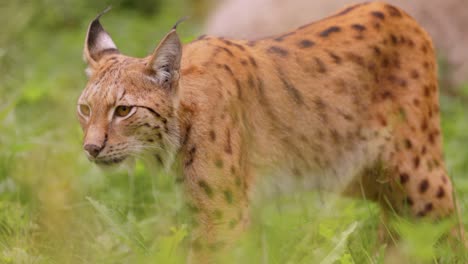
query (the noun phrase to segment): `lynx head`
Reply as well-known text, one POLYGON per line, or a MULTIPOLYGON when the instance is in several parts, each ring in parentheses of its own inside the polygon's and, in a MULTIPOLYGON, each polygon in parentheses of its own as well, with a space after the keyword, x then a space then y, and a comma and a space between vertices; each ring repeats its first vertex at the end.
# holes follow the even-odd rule
POLYGON ((179 144, 178 122, 176 113, 177 107, 177 94, 179 82, 179 73, 182 51, 182 46, 176 31, 176 25, 164 38, 152 54, 144 58, 133 58, 121 54, 108 33, 103 28, 99 21, 100 16, 107 10, 96 17, 89 25, 84 47, 84 59, 88 66, 86 70, 88 77, 88 83, 78 100, 77 111, 80 123, 84 133, 84 141, 83 146, 88 158, 97 164, 110 165, 119 163, 130 157, 151 155, 161 162, 165 155, 174 150, 179 144))

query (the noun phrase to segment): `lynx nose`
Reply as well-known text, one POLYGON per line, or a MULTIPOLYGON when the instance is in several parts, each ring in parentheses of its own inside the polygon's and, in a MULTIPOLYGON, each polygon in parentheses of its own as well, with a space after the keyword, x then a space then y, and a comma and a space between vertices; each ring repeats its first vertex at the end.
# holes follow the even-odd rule
POLYGON ((102 149, 101 147, 93 144, 86 144, 84 147, 85 151, 91 156, 95 158, 97 157, 102 149))

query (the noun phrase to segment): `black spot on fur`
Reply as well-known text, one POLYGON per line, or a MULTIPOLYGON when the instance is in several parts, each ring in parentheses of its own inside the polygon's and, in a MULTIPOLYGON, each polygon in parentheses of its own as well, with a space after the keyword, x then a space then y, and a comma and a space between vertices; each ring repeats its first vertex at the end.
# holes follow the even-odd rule
POLYGON ((360 24, 353 24, 351 27, 356 30, 360 32, 362 32, 366 30, 366 27, 360 24))
POLYGON ((406 88, 408 85, 408 81, 404 79, 400 79, 398 83, 400 86, 401 87, 406 88))
POLYGON ((234 77, 235 82, 237 90, 237 94, 239 99, 242 99, 242 92, 241 85, 240 81, 236 78, 234 77))
POLYGON ((320 73, 326 73, 327 71, 327 69, 324 63, 320 58, 314 57, 314 59, 316 63, 317 67, 317 71, 320 73))
POLYGON ((424 88, 424 95, 425 97, 429 97, 430 95, 430 90, 429 86, 426 85, 422 88, 424 88))
POLYGON ((375 11, 371 12, 372 15, 377 18, 383 20, 385 19, 385 17, 384 13, 383 13, 379 11, 375 11))
POLYGON ((337 33, 341 31, 341 28, 337 26, 332 26, 328 28, 320 33, 320 36, 323 37, 327 37, 331 34, 333 33, 337 33))
POLYGON ((382 92, 382 99, 393 99, 393 95, 391 91, 385 90, 382 92))
POLYGON ((265 94, 264 83, 262 79, 257 77, 257 84, 256 86, 258 90, 258 97, 260 105, 264 108, 264 110, 268 116, 272 125, 278 126, 282 123, 279 119, 274 113, 273 108, 266 95, 265 94))
POLYGON ((373 48, 375 55, 380 56, 381 55, 381 51, 379 47, 378 46, 374 46, 371 48, 373 48))
POLYGON ((341 57, 340 57, 334 53, 329 51, 328 53, 329 55, 333 60, 335 64, 341 64, 342 60, 341 57))
POLYGON ((226 140, 226 144, 224 150, 227 154, 232 154, 231 137, 231 133, 229 129, 228 128, 226 134, 227 139, 226 140))
POLYGON ((247 79, 248 87, 253 88, 255 87, 255 83, 253 75, 250 73, 248 75, 248 81, 247 79))
POLYGON ((216 135, 214 131, 212 130, 210 130, 209 135, 212 142, 214 142, 216 139, 216 135))
POLYGON ((414 202, 411 197, 407 197, 406 199, 406 203, 411 206, 415 203, 414 202))
MULTIPOLYGON (((225 64, 220 67, 222 67, 226 70, 234 81, 236 86, 239 99, 242 99, 242 95, 241 84, 239 80, 235 77, 234 73, 230 67, 227 65, 225 64)), ((220 66, 219 64, 218 67, 220 66)))
POLYGON ((214 193, 213 192, 212 188, 208 185, 206 181, 202 180, 201 179, 198 183, 199 187, 202 188, 205 193, 209 198, 213 198, 214 193))
POLYGON ((417 213, 417 217, 422 217, 426 216, 426 211, 422 210, 424 211, 421 211, 417 213))
POLYGON ((387 126, 388 124, 387 120, 383 115, 379 114, 377 117, 377 118, 379 122, 382 126, 387 126))
POLYGON ((246 51, 245 50, 244 46, 240 45, 241 44, 234 43, 228 40, 223 40, 224 43, 229 46, 233 46, 237 48, 242 51, 246 51))
MULTIPOLYGON (((327 104, 325 103, 323 99, 317 96, 317 97, 313 99, 314 106, 321 120, 321 122, 326 123, 328 119, 327 113, 326 113, 325 109, 327 108, 327 104)), ((319 138, 323 138, 323 136, 321 132, 318 134, 319 138)))
POLYGON ((235 43, 234 42, 234 46, 238 48, 239 50, 244 51, 245 51, 245 47, 242 45, 235 43))
POLYGON ((221 39, 221 41, 223 41, 226 45, 231 46, 234 44, 230 41, 225 39, 221 39))
POLYGON ((286 76, 281 69, 278 69, 278 76, 280 79, 285 89, 291 96, 294 100, 295 102, 299 104, 303 104, 304 102, 303 97, 299 90, 288 80, 286 76))
POLYGON ((402 184, 406 184, 409 180, 409 175, 406 173, 401 173, 400 176, 400 183, 402 184))
POLYGON ((445 196, 445 192, 443 187, 441 186, 439 186, 436 196, 436 197, 440 199, 444 197, 445 196))
POLYGON ((430 65, 429 62, 425 61, 423 64, 423 66, 425 69, 429 69, 430 65))
POLYGON ((347 58, 353 62, 361 66, 365 66, 365 62, 363 57, 360 55, 354 54, 356 53, 348 52, 346 55, 347 58))
POLYGON ((412 147, 412 143, 410 139, 405 139, 404 144, 405 142, 405 146, 407 149, 411 149, 412 147))
POLYGON ((381 24, 376 22, 372 24, 374 25, 373 26, 375 30, 379 31, 381 28, 381 24))
POLYGON ((426 179, 422 181, 421 182, 419 185, 419 191, 420 193, 424 193, 428 190, 429 186, 429 181, 426 179))
POLYGON ((339 111, 340 116, 342 116, 345 120, 349 121, 353 121, 354 120, 353 116, 342 111, 339 111))
POLYGON ((270 53, 279 55, 283 57, 284 57, 288 56, 289 52, 285 49, 277 46, 272 46, 266 50, 270 53))
POLYGON ((317 110, 320 111, 324 111, 327 105, 326 104, 323 100, 322 98, 318 97, 317 96, 314 100, 314 104, 315 104, 317 110))
POLYGON ((428 120, 425 118, 424 118, 421 124, 421 129, 422 131, 426 131, 428 128, 428 120))
POLYGON ((433 204, 429 202, 429 203, 426 204, 424 210, 427 212, 431 211, 433 208, 433 204))
POLYGON ((299 47, 302 48, 308 48, 314 46, 315 44, 314 42, 306 39, 303 40, 299 42, 299 47))
POLYGON ((257 67, 257 63, 255 59, 253 57, 249 56, 249 60, 252 65, 252 66, 257 67))
POLYGON ((421 51, 425 54, 429 53, 428 52, 428 48, 426 44, 423 44, 421 47, 421 51))
POLYGON ((388 67, 390 63, 388 58, 386 57, 384 57, 381 64, 383 68, 387 68, 388 67))
POLYGON ((333 129, 330 132, 330 134, 331 138, 334 143, 335 144, 339 144, 341 141, 341 136, 339 132, 337 130, 333 129))
POLYGON ((186 158, 185 167, 187 167, 193 164, 195 158, 196 150, 197 150, 195 146, 193 146, 189 151, 186 158))
POLYGON ((442 175, 441 178, 443 183, 446 184, 448 183, 448 178, 444 175, 442 175))
POLYGON ((234 55, 232 51, 225 47, 218 47, 227 53, 230 57, 234 57, 234 55))
POLYGON ((432 132, 428 134, 428 138, 429 142, 433 145, 435 145, 436 141, 436 137, 437 133, 436 132, 432 132))
POLYGON ((390 38, 393 45, 397 45, 398 44, 398 40, 396 36, 394 34, 390 34, 390 38))

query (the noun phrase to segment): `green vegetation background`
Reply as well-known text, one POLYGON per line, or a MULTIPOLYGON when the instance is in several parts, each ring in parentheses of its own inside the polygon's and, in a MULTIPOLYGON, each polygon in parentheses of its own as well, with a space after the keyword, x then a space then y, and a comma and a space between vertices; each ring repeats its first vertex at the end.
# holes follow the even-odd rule
MULTIPOLYGON (((35 1, 1 1, 0 7, 0 263, 183 263, 187 250, 190 218, 184 207, 181 191, 175 184, 171 175, 149 171, 139 163, 134 171, 103 172, 87 161, 81 149, 82 134, 75 116, 76 101, 86 81, 82 59, 82 49, 87 25, 96 14, 107 6, 105 2, 86 0, 39 0, 35 1)), ((388 250, 377 242, 376 230, 380 222, 378 208, 372 204, 335 197, 329 194, 306 193, 283 196, 256 206, 251 230, 224 262, 239 263, 382 263, 384 259, 403 257, 409 263, 468 263, 467 253, 443 240, 437 241, 450 227, 448 222, 415 224, 399 219, 392 223, 402 238, 397 250, 388 250)), ((122 51, 133 56, 146 56, 176 20, 186 15, 195 15, 194 19, 185 22, 180 28, 180 34, 186 43, 200 32, 200 15, 204 10, 204 1, 164 0, 144 1, 116 0, 112 2, 114 9, 101 20, 122 51)), ((447 165, 455 183, 464 226, 468 226, 468 102, 463 99, 442 95, 442 118, 447 165)), ((466 98, 468 91, 467 85, 457 88, 466 98)))

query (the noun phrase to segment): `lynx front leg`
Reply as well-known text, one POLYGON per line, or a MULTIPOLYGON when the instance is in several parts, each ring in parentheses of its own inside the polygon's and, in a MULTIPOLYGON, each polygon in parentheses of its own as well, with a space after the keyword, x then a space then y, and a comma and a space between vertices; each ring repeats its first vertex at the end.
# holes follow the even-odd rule
MULTIPOLYGON (((208 263, 213 260, 217 253, 224 251, 237 239, 244 229, 248 215, 248 209, 245 196, 242 192, 234 191, 231 185, 226 183, 218 182, 209 177, 195 176, 195 181, 188 183, 190 206, 193 213, 193 227, 190 258, 193 263, 208 263)), ((216 178, 221 176, 212 176, 216 178)))
POLYGON ((213 263, 218 254, 226 250, 242 233, 248 220, 248 205, 247 188, 248 184, 247 167, 240 153, 239 140, 233 132, 225 132, 224 139, 222 134, 213 136, 213 131, 209 133, 208 141, 196 140, 197 144, 188 143, 184 163, 185 184, 187 199, 193 215, 193 228, 191 242, 191 250, 189 258, 191 263, 213 263))

